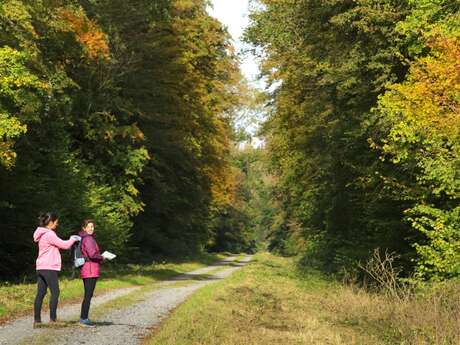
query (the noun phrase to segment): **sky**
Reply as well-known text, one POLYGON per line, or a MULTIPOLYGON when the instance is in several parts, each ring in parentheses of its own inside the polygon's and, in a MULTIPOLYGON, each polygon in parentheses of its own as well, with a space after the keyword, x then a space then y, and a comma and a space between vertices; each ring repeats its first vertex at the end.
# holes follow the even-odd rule
MULTIPOLYGON (((216 18, 227 27, 228 31, 233 39, 233 43, 240 57, 241 65, 240 67, 243 74, 251 86, 259 88, 263 88, 263 83, 257 80, 257 78, 259 71, 256 60, 252 54, 248 52, 242 55, 242 49, 244 49, 245 45, 241 40, 245 27, 249 25, 249 0, 212 0, 212 8, 208 8, 209 14, 216 18)), ((263 142, 256 136, 258 125, 250 122, 248 123, 242 119, 239 125, 245 128, 246 132, 252 136, 251 144, 256 147, 262 145, 263 142)), ((243 142, 240 146, 244 146, 243 142)))
MULTIPOLYGON (((239 54, 241 63, 240 67, 243 74, 251 86, 259 88, 264 88, 263 82, 257 79, 259 72, 257 62, 254 56, 248 52, 243 55, 241 51, 246 45, 241 41, 244 30, 249 23, 249 0, 212 0, 212 8, 208 8, 208 12, 226 26, 233 39, 233 43, 236 49, 239 54)), ((252 138, 251 143, 254 147, 262 146, 263 142, 256 135, 259 126, 255 123, 251 122, 247 123, 243 118, 239 124, 245 128, 246 132, 250 134, 252 138)), ((239 146, 243 147, 244 143, 239 146)))
MULTIPOLYGON (((249 23, 248 13, 249 11, 249 0, 212 0, 213 8, 208 9, 209 13, 216 18, 227 27, 229 32, 233 38, 234 44, 238 52, 245 46, 241 41, 241 39, 244 29, 249 23)), ((251 84, 256 85, 255 81, 259 72, 257 65, 257 63, 254 58, 250 53, 241 55, 241 70, 246 78, 251 84)))

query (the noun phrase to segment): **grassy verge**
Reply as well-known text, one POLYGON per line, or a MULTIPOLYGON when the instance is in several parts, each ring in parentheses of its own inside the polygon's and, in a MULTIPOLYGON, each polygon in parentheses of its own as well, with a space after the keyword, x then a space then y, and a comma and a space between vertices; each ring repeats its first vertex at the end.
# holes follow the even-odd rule
MULTIPOLYGON (((125 308, 142 301, 153 291, 159 289, 166 287, 160 280, 149 284, 138 286, 138 288, 127 294, 110 300, 102 304, 96 306, 92 306, 91 311, 91 318, 96 325, 101 325, 108 324, 103 321, 99 323, 98 319, 113 311, 125 308)), ((58 344, 62 335, 61 331, 66 328, 71 328, 78 327, 78 322, 74 317, 69 319, 65 318, 55 325, 47 323, 42 325, 43 330, 41 334, 23 339, 18 345, 37 345, 58 344)), ((209 270, 204 274, 198 274, 191 276, 187 276, 183 279, 167 281, 167 287, 175 287, 185 286, 194 282, 207 279, 217 272, 218 272, 234 265, 230 263, 223 266, 217 266, 213 269, 209 270)), ((240 255, 237 258, 243 257, 247 255, 240 255)))
POLYGON ((313 272, 301 280, 295 272, 292 260, 271 256, 267 254, 257 254, 252 263, 225 280, 201 289, 179 308, 145 341, 145 345, 158 345, 219 344, 223 345, 274 344, 325 344, 380 344, 377 338, 356 328, 341 324, 332 319, 334 311, 323 307, 328 298, 339 290, 338 284, 328 280, 313 272))
MULTIPOLYGON (((111 265, 102 268, 102 276, 97 285, 96 295, 105 293, 110 290, 134 286, 145 286, 173 276, 203 267, 223 258, 225 255, 217 254, 207 254, 181 262, 173 262, 169 263, 165 262, 149 265, 111 265)), ((6 284, 0 285, 0 323, 12 318, 31 312, 36 291, 36 284, 27 283, 23 284, 6 284)), ((64 275, 60 280, 60 305, 71 302, 80 301, 83 292, 82 283, 78 276, 74 278, 64 275)), ((45 309, 49 301, 46 300, 44 304, 45 309)))
POLYGON ((460 345, 460 282, 452 281, 426 286, 418 291, 395 296, 368 292, 353 285, 343 285, 314 271, 308 271, 301 274, 296 270, 292 259, 280 258, 265 253, 256 255, 252 263, 225 280, 201 289, 179 308, 145 340, 145 345, 199 345, 203 344, 236 345, 280 344, 357 345, 460 345))
MULTIPOLYGON (((158 289, 164 288, 164 286, 157 284, 150 284, 142 286, 139 290, 137 290, 133 293, 116 298, 94 308, 91 314, 92 319, 96 320, 101 317, 116 309, 121 309, 144 300, 146 295, 151 292, 158 289)), ((217 272, 231 266, 233 264, 229 264, 224 267, 217 267, 203 274, 188 277, 184 280, 178 280, 173 282, 167 287, 179 287, 188 285, 196 281, 205 280, 207 279, 217 272)))
POLYGON ((389 295, 375 293, 371 294, 359 288, 351 286, 341 286, 335 295, 331 295, 325 306, 329 310, 334 312, 329 319, 337 323, 351 326, 377 336, 388 344, 415 345, 460 345, 460 334, 459 330, 460 322, 460 283, 456 281, 448 281, 441 283, 431 284, 424 287, 415 292, 406 292, 397 297, 389 295))

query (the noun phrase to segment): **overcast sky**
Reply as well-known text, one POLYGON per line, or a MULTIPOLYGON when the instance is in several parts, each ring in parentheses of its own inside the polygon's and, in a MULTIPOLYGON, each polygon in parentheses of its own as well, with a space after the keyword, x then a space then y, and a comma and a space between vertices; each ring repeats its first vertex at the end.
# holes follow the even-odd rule
MULTIPOLYGON (((249 0, 212 0, 213 8, 208 9, 210 14, 215 17, 227 27, 229 32, 233 36, 234 44, 238 52, 243 48, 243 43, 240 41, 245 27, 249 24, 248 12, 249 8, 249 0)), ((252 82, 255 80, 258 73, 258 69, 257 64, 252 55, 248 53, 241 57, 242 61, 241 69, 248 81, 252 82)))

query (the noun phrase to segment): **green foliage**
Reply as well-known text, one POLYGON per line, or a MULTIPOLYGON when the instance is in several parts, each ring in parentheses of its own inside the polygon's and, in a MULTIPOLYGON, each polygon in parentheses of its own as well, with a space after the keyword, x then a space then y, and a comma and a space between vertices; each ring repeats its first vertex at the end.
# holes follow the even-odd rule
POLYGON ((0 47, 0 157, 0 164, 7 168, 11 168, 14 164, 16 153, 14 150, 14 144, 19 137, 26 132, 27 128, 26 123, 32 121, 37 120, 37 113, 43 105, 43 97, 48 88, 46 84, 37 77, 26 65, 30 63, 30 57, 27 53, 16 50, 8 46, 0 47))
POLYGON ((450 210, 442 210, 435 207, 423 205, 418 205, 408 211, 408 220, 411 222, 414 229, 424 234, 427 240, 422 243, 416 243, 414 244, 420 258, 417 262, 417 272, 421 278, 429 278, 433 280, 437 280, 454 277, 460 275, 460 256, 459 252, 460 244, 460 235, 459 231, 460 223, 460 206, 450 210))
POLYGON ((413 56, 417 56, 426 53, 427 49, 427 41, 434 35, 441 32, 449 36, 459 37, 460 27, 460 6, 457 0, 410 0, 411 10, 410 14, 402 21, 397 24, 398 31, 404 34, 405 39, 408 43, 408 52, 413 56))
POLYGON ((431 51, 428 56, 419 58, 412 64, 407 80, 403 83, 394 85, 381 98, 379 103, 380 123, 389 129, 387 136, 381 139, 382 159, 387 159, 404 171, 414 171, 411 179, 403 175, 394 179, 403 189, 407 199, 411 201, 411 207, 406 210, 408 220, 416 231, 421 232, 425 237, 413 243, 419 255, 416 261, 418 273, 425 278, 439 279, 459 274, 455 254, 458 243, 458 206, 460 199, 460 141, 460 123, 458 117, 460 76, 458 72, 460 52, 460 46, 456 38, 436 37, 428 43, 431 51))
POLYGON ((271 197, 273 186, 273 178, 266 172, 266 164, 267 154, 263 148, 254 148, 248 144, 242 144, 232 152, 235 178, 234 196, 230 203, 216 207, 210 228, 214 234, 213 239, 208 245, 211 250, 218 251, 248 252, 260 249, 264 250, 269 242, 272 235, 271 229, 276 213, 276 207, 271 197))
POLYGON ((1 275, 33 268, 35 252, 31 237, 39 211, 55 210, 60 216, 60 236, 64 237, 77 231, 83 218, 94 218, 100 247, 115 250, 121 258, 136 259, 137 255, 147 257, 169 254, 176 256, 202 250, 212 234, 208 226, 213 204, 229 202, 232 180, 229 153, 233 109, 238 105, 236 97, 240 76, 228 35, 219 22, 206 13, 207 1, 149 1, 145 0, 113 1, 33 1, 7 0, 0 4, 0 217, 2 225, 0 233, 1 275), (24 253, 25 259, 19 262, 16 258, 18 252, 24 253))
POLYGON ((358 261, 365 261, 374 248, 398 252, 401 258, 398 263, 408 272, 415 269, 422 279, 440 279, 457 275, 457 268, 459 183, 459 103, 459 1, 366 1, 266 1, 256 6, 252 14, 252 23, 246 32, 246 39, 263 52, 263 72, 276 87, 272 94, 271 113, 263 131, 268 141, 272 169, 277 178, 275 197, 281 208, 275 223, 277 228, 272 250, 288 247, 295 253, 304 252, 304 262, 318 262, 323 268, 352 270, 358 261))
POLYGON ((374 129, 364 125, 372 122, 370 111, 388 82, 399 80, 405 74, 405 67, 399 59, 400 54, 401 36, 396 30, 396 24, 407 12, 407 3, 389 1, 287 1, 260 1, 262 6, 252 14, 252 24, 246 32, 246 39, 264 50, 263 72, 277 87, 272 96, 273 102, 269 119, 264 128, 271 157, 271 168, 277 177, 277 200, 282 210, 277 219, 277 242, 294 252, 314 250, 313 256, 322 259, 322 266, 334 271, 343 266, 349 267, 368 256, 371 247, 382 246, 395 250, 404 246, 407 229, 400 221, 403 207, 397 203, 383 190, 375 172, 382 164, 367 145, 368 132, 374 129))

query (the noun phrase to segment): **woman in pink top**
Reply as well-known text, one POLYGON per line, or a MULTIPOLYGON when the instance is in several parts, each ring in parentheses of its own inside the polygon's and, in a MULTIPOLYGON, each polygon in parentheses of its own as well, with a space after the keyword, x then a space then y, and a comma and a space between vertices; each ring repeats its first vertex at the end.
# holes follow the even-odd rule
POLYGON ((39 216, 39 225, 35 231, 33 237, 34 241, 38 243, 39 253, 36 261, 37 281, 37 292, 34 304, 34 327, 38 327, 41 323, 41 309, 43 300, 48 288, 51 290, 50 307, 50 321, 55 322, 57 318, 56 314, 58 302, 59 292, 58 273, 61 269, 61 258, 59 249, 69 249, 75 242, 80 240, 80 237, 73 235, 66 241, 59 238, 55 232, 58 225, 58 218, 56 214, 49 212, 39 216))

